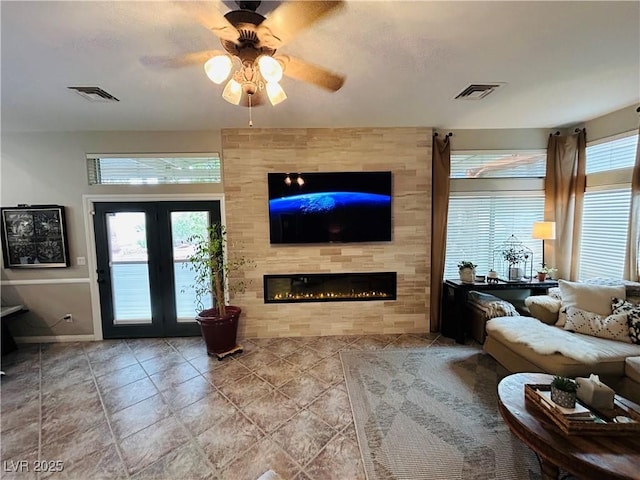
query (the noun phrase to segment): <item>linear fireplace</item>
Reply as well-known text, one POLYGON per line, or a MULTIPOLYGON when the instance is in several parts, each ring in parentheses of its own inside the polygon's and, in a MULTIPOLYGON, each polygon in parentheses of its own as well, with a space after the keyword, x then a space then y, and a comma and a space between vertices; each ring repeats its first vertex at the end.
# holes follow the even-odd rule
POLYGON ((340 273, 264 275, 264 303, 271 303, 358 301, 387 300, 396 300, 397 272, 377 272, 375 273, 340 273))

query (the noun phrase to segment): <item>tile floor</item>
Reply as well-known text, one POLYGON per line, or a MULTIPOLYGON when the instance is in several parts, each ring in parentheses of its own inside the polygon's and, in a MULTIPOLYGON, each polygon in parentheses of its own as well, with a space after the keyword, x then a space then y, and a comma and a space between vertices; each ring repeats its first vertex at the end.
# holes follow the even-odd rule
POLYGON ((357 336, 305 337, 243 340, 244 353, 219 361, 208 356, 201 338, 113 340, 100 342, 25 346, 1 359, 6 375, 1 381, 1 479, 156 479, 179 480, 212 479, 254 480, 271 467, 287 480, 338 479, 365 479, 339 354, 339 350, 423 347, 452 341, 436 335, 371 335, 357 336), (62 462, 63 472, 52 473, 59 464, 43 462, 62 462))

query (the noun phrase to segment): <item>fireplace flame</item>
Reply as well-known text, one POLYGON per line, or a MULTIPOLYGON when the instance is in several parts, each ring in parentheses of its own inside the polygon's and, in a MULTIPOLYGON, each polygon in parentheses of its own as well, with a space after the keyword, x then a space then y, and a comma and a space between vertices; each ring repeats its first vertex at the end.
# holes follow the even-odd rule
POLYGON ((356 292, 352 291, 347 293, 343 292, 332 292, 310 293, 304 293, 304 294, 288 292, 274 294, 271 300, 305 300, 343 298, 355 299, 362 298, 387 298, 391 296, 386 292, 382 291, 378 291, 356 292))

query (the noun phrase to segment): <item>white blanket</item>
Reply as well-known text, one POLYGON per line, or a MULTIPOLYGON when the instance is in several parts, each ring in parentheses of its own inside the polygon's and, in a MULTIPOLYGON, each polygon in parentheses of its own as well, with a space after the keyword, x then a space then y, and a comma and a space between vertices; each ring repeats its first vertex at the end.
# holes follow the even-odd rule
POLYGON ((582 335, 570 332, 554 326, 547 325, 535 319, 528 317, 500 317, 488 321, 486 327, 487 333, 497 330, 510 342, 523 344, 529 346, 536 352, 543 355, 558 353, 583 363, 596 363, 603 358, 602 352, 598 352, 591 341, 585 340, 582 335))

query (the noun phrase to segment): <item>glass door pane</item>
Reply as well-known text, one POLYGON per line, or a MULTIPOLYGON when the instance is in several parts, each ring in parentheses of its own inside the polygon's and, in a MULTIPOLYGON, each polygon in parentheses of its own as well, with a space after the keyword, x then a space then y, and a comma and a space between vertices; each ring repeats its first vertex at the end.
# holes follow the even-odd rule
POLYGON ((182 323, 195 322, 195 314, 203 308, 212 308, 212 297, 203 298, 201 308, 198 306, 192 286, 195 282, 195 273, 187 267, 189 257, 194 251, 193 245, 189 242, 189 238, 195 235, 206 235, 210 219, 209 211, 172 211, 170 216, 172 237, 172 255, 174 267, 174 278, 177 321, 182 323))
MULTIPOLYGON (((170 202, 96 202, 94 221, 96 248, 96 270, 100 301, 100 311, 104 338, 125 338, 200 335, 200 328, 195 319, 198 308, 193 289, 195 274, 184 266, 194 249, 188 240, 193 235, 206 234, 209 222, 220 222, 220 203, 216 201, 174 201, 170 202)), ((211 308, 212 300, 210 296, 204 302, 203 308, 211 308)))
POLYGON ((112 212, 107 215, 107 225, 109 264, 112 291, 113 313, 113 325, 134 324, 151 324, 152 318, 147 243, 147 228, 144 212, 112 212))

